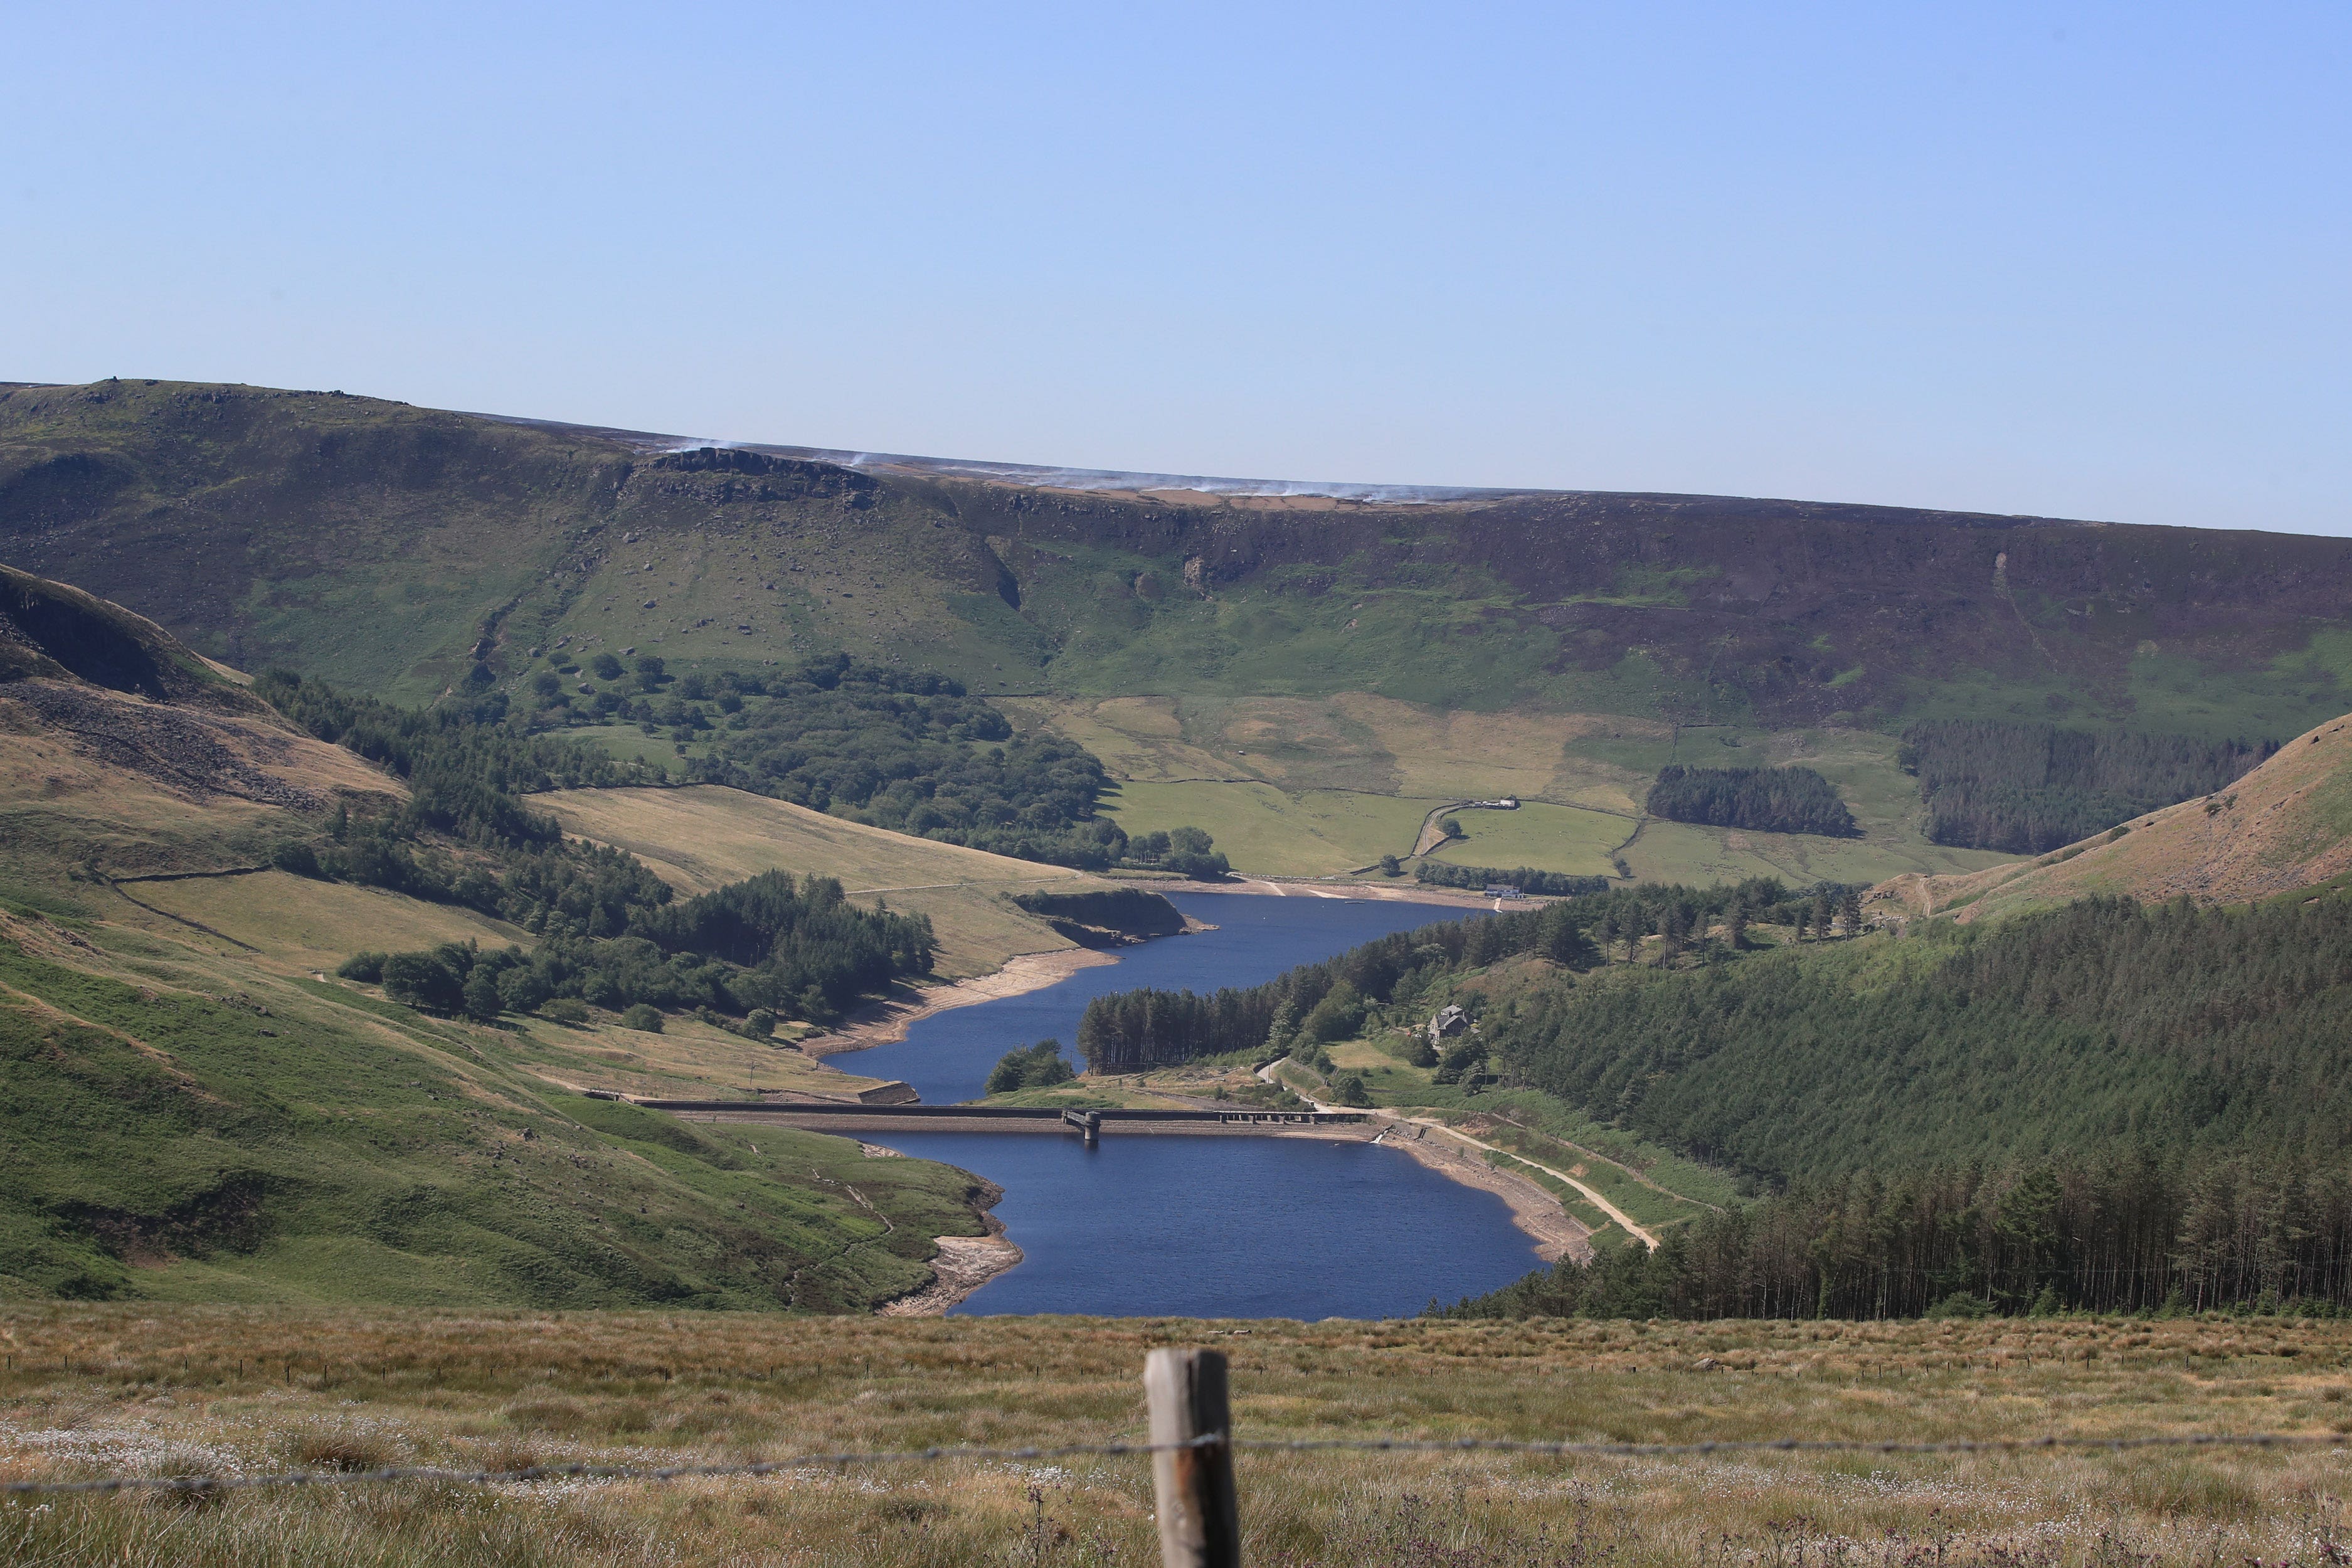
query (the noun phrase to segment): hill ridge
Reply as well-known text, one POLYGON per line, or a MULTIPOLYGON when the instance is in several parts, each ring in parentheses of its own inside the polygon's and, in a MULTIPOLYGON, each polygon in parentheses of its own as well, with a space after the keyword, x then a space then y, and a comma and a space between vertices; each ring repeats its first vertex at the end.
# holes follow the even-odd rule
POLYGON ((501 686, 522 679, 551 649, 651 648, 688 669, 845 648, 881 661, 938 668, 983 691, 1328 698, 1360 692, 1449 710, 1616 714, 1665 722, 1889 728, 1906 717, 2017 715, 2190 733, 2291 733, 2352 706, 2352 541, 1759 498, 1409 487, 1411 504, 1317 492, 1378 489, 1297 481, 1230 481, 1234 491, 1118 488, 1207 479, 773 446, 711 447, 708 464, 674 462, 691 437, 433 410, 339 394, 123 380, 81 386, 0 388, 0 556, 148 613, 205 655, 252 668, 275 661, 408 701, 448 691, 478 665, 501 686), (789 466, 755 475, 719 458, 737 451, 789 466))
POLYGON ((2093 895, 2126 895, 2147 903, 2185 896, 2200 904, 2241 903, 2305 890, 2352 874, 2352 713, 2302 733, 2224 790, 2149 812, 2094 837, 2039 858, 1959 875, 1905 874, 1871 890, 1874 907, 1903 916, 1951 915, 1962 923, 2093 895))

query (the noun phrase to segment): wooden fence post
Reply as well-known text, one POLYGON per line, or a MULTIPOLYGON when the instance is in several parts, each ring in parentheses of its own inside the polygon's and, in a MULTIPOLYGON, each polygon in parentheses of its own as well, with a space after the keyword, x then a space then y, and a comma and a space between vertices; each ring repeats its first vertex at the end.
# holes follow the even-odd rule
POLYGON ((1181 1444, 1213 1436, 1216 1442, 1152 1455, 1156 1515, 1164 1568, 1237 1568, 1240 1561, 1237 1502, 1233 1472, 1226 1358, 1221 1351, 1169 1349, 1151 1350, 1145 1367, 1150 1440, 1154 1446, 1181 1444))

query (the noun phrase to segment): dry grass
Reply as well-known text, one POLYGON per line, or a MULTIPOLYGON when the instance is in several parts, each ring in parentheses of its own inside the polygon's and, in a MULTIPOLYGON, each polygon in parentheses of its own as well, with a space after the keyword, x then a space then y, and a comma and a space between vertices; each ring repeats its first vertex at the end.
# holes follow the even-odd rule
MULTIPOLYGON (((961 1443, 1010 1445, 1135 1438, 1141 1432, 1140 1360, 1152 1344, 1204 1342, 1228 1350, 1243 1436, 1555 1436, 1665 1441, 1789 1435, 1884 1439, 2352 1428, 2346 1394, 2352 1326, 2054 1320, 1969 1324, 1198 1323, 1066 1320, 893 1321, 730 1316, 335 1313, 50 1307, 0 1317, 12 1365, 0 1379, 0 1436, 9 1474, 239 1474, 298 1463, 352 1469, 393 1460, 501 1468, 568 1459, 646 1463, 961 1443)), ((1250 1562, 1386 1564, 2339 1562, 2345 1450, 1549 1461, 1492 1455, 1244 1454, 1240 1475, 1250 1562)), ((475 1489, 421 1486, 238 1494, 204 1507, 142 1498, 0 1505, 0 1559, 29 1563, 1150 1563, 1149 1478, 1140 1460, 803 1468, 771 1479, 669 1484, 550 1482, 475 1489)))
POLYGON ((1898 879, 1874 891, 1871 900, 1892 912, 1916 916, 1952 911, 1963 923, 2095 895, 2124 895, 2153 903, 2185 894, 2204 904, 2248 901, 2342 879, 2352 868, 2352 719, 2338 719, 2310 731, 2215 797, 2189 800, 2135 818, 2119 840, 2095 835, 2062 860, 2053 856, 2011 860, 1971 874, 1898 879))
MULTIPOLYGON (((396 951, 473 939, 487 948, 535 945, 536 938, 521 928, 456 905, 436 904, 376 889, 299 878, 272 869, 246 876, 133 884, 128 890, 143 903, 184 920, 194 921, 258 949, 278 966, 295 972, 331 971, 357 950, 396 951)), ((129 924, 162 930, 153 918, 120 899, 97 903, 106 917, 129 924)), ((173 935, 184 935, 186 928, 174 926, 173 935)))
POLYGON ((867 893, 898 910, 929 915, 940 941, 939 973, 954 979, 992 972, 1017 952, 1064 951, 1074 944, 1003 901, 1004 891, 1069 881, 1081 888, 1104 885, 1080 873, 875 828, 782 802, 715 785, 690 788, 570 791, 532 797, 531 805, 561 817, 566 830, 627 849, 682 892, 690 895, 774 868, 835 877, 854 894, 867 893))
POLYGON ((830 1068, 789 1043, 789 1034, 803 1026, 787 1026, 775 1043, 757 1041, 704 1024, 689 1013, 672 1016, 660 1034, 630 1029, 601 1013, 591 1026, 573 1027, 534 1017, 510 1020, 501 1041, 529 1070, 551 1082, 572 1089, 604 1089, 649 1097, 707 1097, 722 1091, 803 1092, 830 1097, 852 1096, 884 1080, 830 1068))

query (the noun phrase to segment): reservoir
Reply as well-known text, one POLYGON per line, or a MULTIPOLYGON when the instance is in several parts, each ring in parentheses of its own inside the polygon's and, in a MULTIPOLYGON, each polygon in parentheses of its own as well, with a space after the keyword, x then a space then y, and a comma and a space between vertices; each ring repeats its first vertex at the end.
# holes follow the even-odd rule
MULTIPOLYGON (((1499 1197, 1457 1184, 1391 1148, 1307 1139, 1114 1134, 1090 1152, 1074 1137, 940 1131, 891 1133, 884 1141, 908 1155, 954 1163, 1005 1188, 995 1212, 1025 1259, 953 1309, 958 1315, 1014 1313, 1378 1318, 1419 1312, 1433 1296, 1447 1302, 1504 1285, 1539 1265, 1533 1246, 1499 1197)), ((1009 1048, 1058 1037, 1075 1063, 1077 1022, 1093 996, 1144 987, 1203 991, 1251 985, 1391 931, 1479 914, 1465 906, 1240 894, 1174 895, 1182 911, 1218 929, 1123 948, 1118 963, 1083 969, 1048 989, 944 1012, 916 1022, 904 1041, 830 1058, 846 1071, 908 1081, 930 1105, 979 1098, 989 1068, 1009 1048)))

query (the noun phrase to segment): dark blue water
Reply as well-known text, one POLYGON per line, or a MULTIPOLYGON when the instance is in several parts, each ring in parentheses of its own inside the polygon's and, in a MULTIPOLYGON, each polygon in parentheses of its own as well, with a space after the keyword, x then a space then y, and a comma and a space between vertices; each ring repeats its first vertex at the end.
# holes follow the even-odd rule
POLYGON ((994 1212, 1025 1258, 951 1310, 957 1315, 1069 1313, 1106 1315, 1370 1319, 1416 1314, 1434 1297, 1448 1302, 1517 1280, 1540 1262, 1500 1197, 1452 1183, 1392 1148, 1306 1139, 1108 1133, 1092 1152, 1076 1138, 986 1132, 869 1134, 912 1157, 940 1161, 989 1177, 1007 1192, 994 1212))
MULTIPOLYGON (((1449 1301, 1515 1280, 1538 1263, 1501 1198, 1452 1183, 1391 1148, 1299 1139, 1111 1133, 1091 1152, 1075 1138, 1011 1133, 913 1132, 887 1134, 888 1146, 980 1173, 1007 1191, 994 1212, 1025 1258, 954 1310, 959 1313, 1380 1318, 1416 1313, 1433 1297, 1449 1301)), ((919 1022, 904 1042, 830 1058, 847 1071, 908 1081, 933 1105, 979 1097, 987 1071, 1006 1050, 1051 1036, 1074 1058, 1078 1019, 1093 996, 1146 986, 1202 992, 1255 984, 1389 932, 1480 912, 1465 907, 1233 894, 1176 895, 1183 911, 1219 929, 1123 949, 1118 964, 1089 968, 1046 990, 947 1012, 919 1022)))
POLYGON ((1047 1037, 1059 1038, 1075 1065, 1077 1026, 1087 1005, 1095 996, 1146 987, 1201 992, 1261 984, 1300 963, 1315 962, 1391 932, 1481 913, 1465 906, 1243 894, 1179 894, 1171 900, 1187 914, 1219 929, 1121 949, 1118 963, 1088 968, 1045 990, 939 1014, 915 1023, 904 1041, 827 1058, 845 1072, 908 1081, 929 1105, 951 1103, 981 1098, 987 1072, 1007 1050, 1047 1037))

